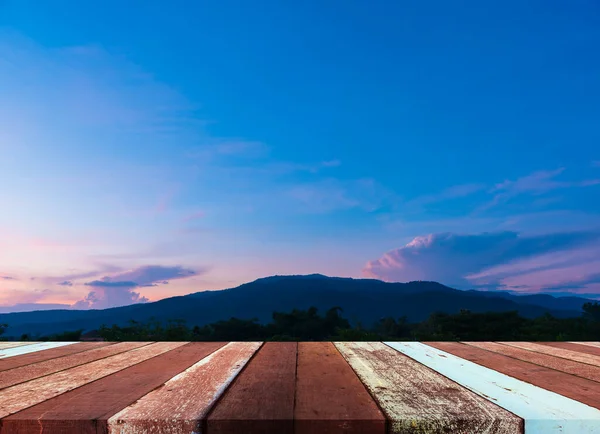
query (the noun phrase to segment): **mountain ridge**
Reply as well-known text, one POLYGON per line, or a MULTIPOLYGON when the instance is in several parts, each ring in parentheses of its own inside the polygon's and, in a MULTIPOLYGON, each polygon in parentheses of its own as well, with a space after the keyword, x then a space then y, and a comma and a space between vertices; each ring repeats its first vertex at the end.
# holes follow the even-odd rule
POLYGON ((583 303, 593 300, 576 297, 567 297, 569 303, 549 295, 539 298, 540 294, 520 296, 504 293, 500 295, 492 292, 454 289, 437 282, 419 281, 402 283, 381 281, 374 279, 357 279, 310 274, 306 275, 284 275, 268 276, 227 289, 197 292, 168 298, 153 302, 99 310, 76 310, 66 309, 0 314, 0 323, 10 324, 5 336, 14 337, 26 333, 30 335, 57 333, 76 329, 91 330, 103 325, 125 325, 129 320, 146 321, 153 317, 162 321, 170 319, 184 319, 190 326, 206 324, 235 317, 242 319, 256 318, 262 323, 269 322, 273 311, 287 311, 315 306, 322 312, 334 306, 341 306, 351 323, 359 322, 368 326, 382 317, 391 316, 397 318, 406 314, 409 321, 422 321, 435 311, 455 313, 465 308, 475 312, 517 310, 522 316, 532 318, 548 313, 560 318, 580 316, 583 303), (565 305, 570 309, 557 309, 565 305))

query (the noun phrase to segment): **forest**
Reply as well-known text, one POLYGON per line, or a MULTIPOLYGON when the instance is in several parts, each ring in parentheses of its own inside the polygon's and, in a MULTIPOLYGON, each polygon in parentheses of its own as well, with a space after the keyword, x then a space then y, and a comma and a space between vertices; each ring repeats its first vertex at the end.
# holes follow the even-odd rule
MULTIPOLYGON (((21 341, 79 341, 86 335, 109 341, 380 341, 384 340, 403 341, 600 341, 600 303, 584 303, 582 315, 578 317, 560 319, 548 314, 532 319, 523 318, 515 311, 503 312, 475 313, 465 309, 455 314, 436 312, 431 314, 427 320, 410 324, 405 317, 396 318, 390 317, 382 318, 370 327, 366 327, 359 323, 352 326, 339 307, 332 307, 321 315, 315 306, 303 311, 295 309, 290 312, 273 312, 271 323, 261 325, 257 319, 245 319, 231 318, 206 325, 189 327, 184 320, 174 319, 164 323, 154 320, 143 322, 130 321, 126 326, 104 325, 91 333, 84 334, 82 330, 66 331, 62 333, 45 336, 21 336, 21 341)), ((0 337, 8 328, 9 324, 0 324, 0 337)))

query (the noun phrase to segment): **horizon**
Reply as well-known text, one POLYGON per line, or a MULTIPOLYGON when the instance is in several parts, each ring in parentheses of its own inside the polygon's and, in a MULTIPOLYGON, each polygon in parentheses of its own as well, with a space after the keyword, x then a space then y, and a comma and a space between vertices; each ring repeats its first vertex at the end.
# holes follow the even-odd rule
POLYGON ((0 184, 4 186, 0 199, 0 311, 18 305, 66 305, 76 309, 99 309, 145 302, 207 290, 227 289, 268 276, 321 274, 334 277, 373 278, 388 282, 433 281, 453 288, 600 299, 600 57, 593 55, 600 44, 599 6, 583 0, 567 4, 507 1, 497 6, 470 1, 461 9, 440 0, 417 4, 349 2, 342 8, 315 0, 285 5, 267 1, 260 8, 235 0, 197 4, 183 0, 161 5, 135 0, 126 6, 114 0, 88 6, 74 1, 0 1, 0 184))

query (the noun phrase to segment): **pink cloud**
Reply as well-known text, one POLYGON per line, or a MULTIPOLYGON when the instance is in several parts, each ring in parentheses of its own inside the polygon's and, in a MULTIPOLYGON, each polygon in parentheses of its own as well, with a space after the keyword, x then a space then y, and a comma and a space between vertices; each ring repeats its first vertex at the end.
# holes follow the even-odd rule
POLYGON ((560 233, 532 236, 521 236, 513 231, 472 235, 444 234, 432 234, 414 239, 403 247, 387 252, 378 259, 368 262, 363 270, 365 276, 392 281, 433 280, 462 289, 477 288, 498 288, 529 292, 571 290, 593 292, 598 290, 600 263, 600 234, 593 232, 582 232, 560 233))

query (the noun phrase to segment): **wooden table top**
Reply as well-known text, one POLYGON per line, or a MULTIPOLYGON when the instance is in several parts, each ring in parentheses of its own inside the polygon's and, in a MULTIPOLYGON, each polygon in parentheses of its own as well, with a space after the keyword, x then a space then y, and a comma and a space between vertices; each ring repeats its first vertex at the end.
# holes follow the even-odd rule
POLYGON ((0 433, 89 434, 111 433, 260 434, 509 433, 546 434, 551 433, 600 434, 600 342, 185 342, 0 342, 0 433))

